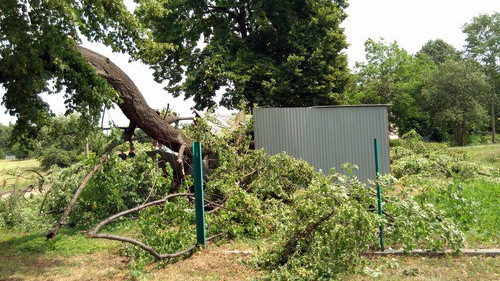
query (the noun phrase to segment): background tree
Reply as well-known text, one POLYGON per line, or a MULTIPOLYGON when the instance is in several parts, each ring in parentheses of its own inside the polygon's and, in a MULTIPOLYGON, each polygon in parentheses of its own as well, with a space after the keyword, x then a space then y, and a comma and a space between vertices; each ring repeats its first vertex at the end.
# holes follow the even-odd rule
POLYGON ((482 65, 491 85, 490 104, 492 144, 496 142, 496 121, 495 106, 499 107, 498 92, 500 88, 500 77, 499 73, 500 69, 498 64, 500 60, 500 13, 496 12, 490 15, 485 14, 474 18, 470 23, 464 25, 463 31, 466 35, 466 51, 468 55, 476 60, 482 65))
POLYGON ((143 24, 149 28, 152 41, 143 44, 138 56, 155 70, 155 79, 159 82, 168 80, 168 89, 176 96, 183 95, 187 98, 193 98, 199 110, 215 105, 214 99, 218 90, 223 90, 221 105, 230 108, 238 107, 243 101, 248 109, 255 105, 266 106, 304 106, 341 103, 344 99, 342 95, 349 75, 346 56, 340 52, 347 47, 345 36, 340 25, 346 16, 344 11, 348 1, 342 0, 271 1, 267 0, 249 1, 139 1, 136 13, 143 24))
POLYGON ((10 130, 11 130, 10 126, 6 126, 2 124, 0 124, 0 159, 4 159, 6 155, 10 154, 11 150, 10 143, 10 130))
POLYGON ((457 145, 462 146, 468 143, 467 135, 472 131, 476 131, 484 124, 486 111, 484 107, 488 92, 490 88, 483 73, 475 67, 472 63, 464 61, 448 61, 440 65, 433 75, 427 80, 423 91, 423 95, 427 104, 433 126, 440 129, 444 132, 452 131, 453 139, 457 145))
POLYGON ((34 156, 39 160, 42 167, 47 169, 54 165, 61 167, 67 167, 81 159, 86 149, 98 153, 105 146, 103 133, 94 129, 89 132, 78 130, 80 120, 78 115, 73 114, 68 116, 59 116, 51 118, 38 134, 33 146, 35 151, 34 156))
POLYGON ((33 156, 33 151, 25 146, 21 145, 18 141, 15 141, 12 137, 13 128, 14 126, 10 124, 7 126, 0 124, 0 159, 4 159, 8 155, 12 155, 19 159, 25 159, 33 156))
POLYGON ((456 60, 460 59, 460 52, 454 48, 451 44, 446 43, 443 39, 438 39, 434 40, 430 40, 417 52, 417 56, 428 55, 435 64, 439 65, 443 63, 448 60, 456 60))
POLYGON ((357 63, 355 77, 356 85, 351 93, 350 100, 351 103, 365 103, 369 104, 378 103, 390 103, 391 122, 397 126, 401 135, 413 129, 422 135, 429 135, 431 131, 429 117, 423 106, 421 95, 421 91, 424 79, 435 66, 428 56, 419 56, 415 57, 410 55, 395 42, 388 44, 383 41, 375 41, 370 39, 365 42, 366 63, 357 63))

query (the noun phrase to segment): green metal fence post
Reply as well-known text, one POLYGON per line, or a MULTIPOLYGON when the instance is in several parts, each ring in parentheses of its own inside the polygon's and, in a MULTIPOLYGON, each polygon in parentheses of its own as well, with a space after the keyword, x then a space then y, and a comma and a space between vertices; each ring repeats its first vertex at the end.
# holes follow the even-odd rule
POLYGON ((203 245, 203 248, 206 248, 205 218, 204 211, 204 201, 203 180, 202 161, 202 157, 201 142, 193 142, 192 147, 193 162, 194 176, 195 198, 196 227, 197 237, 197 243, 203 245))
MULTIPOLYGON (((381 218, 383 216, 382 203, 381 192, 381 188, 379 182, 379 164, 378 145, 378 141, 375 137, 374 142, 375 158, 376 178, 377 189, 378 207, 378 212, 381 218)), ((384 251, 384 231, 383 224, 381 221, 379 228, 380 243, 381 251, 384 251)))

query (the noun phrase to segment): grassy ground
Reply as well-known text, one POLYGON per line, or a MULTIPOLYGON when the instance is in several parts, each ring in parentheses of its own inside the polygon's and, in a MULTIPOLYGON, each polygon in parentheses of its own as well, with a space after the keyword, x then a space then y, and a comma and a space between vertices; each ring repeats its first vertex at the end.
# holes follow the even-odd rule
MULTIPOLYGON (((251 280, 261 274, 243 263, 251 256, 240 251, 256 249, 256 243, 233 243, 220 246, 210 245, 207 250, 198 252, 187 259, 174 264, 161 265, 152 264, 140 271, 133 269, 133 262, 127 257, 120 254, 120 243, 109 241, 88 239, 82 232, 65 230, 53 240, 45 241, 44 231, 26 233, 0 229, 0 280, 18 281, 25 280, 48 280, 57 281, 90 280, 251 280)), ((396 257, 367 258, 365 267, 360 273, 346 277, 345 280, 500 280, 500 263, 498 258, 449 256, 444 258, 396 257)), ((463 183, 465 196, 479 202, 478 208, 479 212, 477 227, 472 228, 468 234, 471 246, 499 246, 500 219, 498 209, 500 202, 500 183, 494 180, 480 179, 463 183)), ((478 147, 458 148, 467 151, 473 160, 490 165, 500 170, 500 145, 488 145, 478 147)), ((37 168, 38 164, 35 160, 19 161, 10 161, 0 160, 0 185, 5 180, 12 180, 10 175, 28 168, 37 168)))
MULTIPOLYGON (((34 159, 30 159, 28 160, 0 160, 0 192, 11 189, 20 173, 28 169, 40 170, 38 161, 34 159)), ((30 183, 38 179, 37 175, 31 172, 23 173, 23 178, 19 178, 18 187, 24 187, 30 183)))
POLYGON ((490 165, 500 170, 500 144, 496 144, 494 145, 490 145, 472 146, 461 148, 455 148, 455 149, 464 151, 469 154, 469 155, 473 161, 479 162, 490 165))
POLYGON ((352 280, 356 281, 367 280, 433 280, 437 281, 468 280, 499 280, 500 276, 500 262, 498 258, 484 257, 451 257, 434 258, 422 257, 401 257, 393 258, 389 257, 369 259, 362 273, 349 276, 344 280, 352 280))
POLYGON ((478 220, 475 226, 468 233, 468 244, 474 246, 490 246, 499 247, 500 243, 500 212, 498 212, 498 206, 500 206, 500 144, 491 145, 473 146, 458 149, 466 152, 470 157, 470 159, 484 165, 488 165, 493 168, 493 177, 485 178, 469 181, 463 183, 464 189, 464 195, 468 198, 473 200, 478 203, 477 209, 478 220))
POLYGON ((0 280, 5 281, 51 280, 55 281, 110 280, 184 280, 188 281, 201 280, 250 280, 260 274, 256 271, 244 265, 243 261, 249 258, 249 254, 234 253, 234 250, 248 250, 247 244, 235 243, 220 246, 210 245, 207 250, 201 251, 184 260, 174 264, 161 265, 153 264, 139 272, 131 268, 131 259, 120 255, 120 243, 103 240, 95 240, 86 238, 83 234, 67 231, 59 234, 54 240, 45 241, 44 233, 11 233, 0 230, 0 280))
MULTIPOLYGON (((196 253, 190 257, 177 263, 164 265, 151 264, 139 272, 132 270, 130 258, 120 255, 120 245, 115 242, 88 239, 81 233, 64 231, 54 241, 45 241, 42 233, 9 233, 0 229, 0 280, 18 281, 47 280, 56 281, 99 280, 174 280, 184 281, 207 280, 250 280, 262 274, 243 263, 251 257, 246 250, 255 250, 257 244, 236 242, 219 246, 209 244, 207 249, 196 253)), ((500 280, 500 263, 498 258, 476 257, 450 257, 443 258, 397 257, 367 258, 366 264, 360 273, 348 276, 343 280, 487 280, 500 280)))

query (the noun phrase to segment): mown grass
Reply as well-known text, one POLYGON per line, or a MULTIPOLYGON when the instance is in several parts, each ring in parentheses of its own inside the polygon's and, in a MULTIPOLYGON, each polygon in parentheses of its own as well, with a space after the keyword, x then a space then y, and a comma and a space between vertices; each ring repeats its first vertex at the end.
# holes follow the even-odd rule
MULTIPOLYGON (((113 259, 113 253, 118 251, 120 245, 109 241, 88 239, 84 234, 74 230, 65 229, 56 237, 50 240, 46 240, 44 231, 23 232, 12 230, 0 229, 0 274, 0 280, 93 280, 92 276, 103 270, 101 262, 113 259), (83 263, 84 258, 88 261, 83 263), (87 278, 82 278, 82 276, 87 276, 87 278), (99 264, 94 267, 95 263, 99 264)), ((116 253, 114 259, 120 255, 116 253)))
POLYGON ((500 144, 493 145, 471 146, 458 149, 467 153, 471 160, 482 165, 487 165, 493 168, 492 173, 489 177, 480 177, 476 179, 463 182, 464 192, 465 197, 477 203, 475 210, 477 217, 477 221, 467 233, 468 244, 472 246, 477 246, 498 247, 500 244, 500 214, 499 210, 500 202, 500 144))
MULTIPOLYGON (((0 160, 0 192, 12 189, 13 186, 20 173, 26 170, 31 169, 35 170, 40 171, 39 162, 35 159, 30 159, 26 160, 0 160)), ((22 178, 19 178, 18 187, 21 188, 39 179, 35 173, 24 173, 22 178)))
POLYGON ((109 241, 87 238, 85 234, 70 230, 64 230, 54 238, 49 240, 45 238, 45 231, 37 231, 25 233, 9 230, 0 230, 0 252, 9 253, 13 255, 36 255, 40 254, 47 255, 70 256, 80 254, 88 254, 116 248, 119 243, 110 243, 109 241))

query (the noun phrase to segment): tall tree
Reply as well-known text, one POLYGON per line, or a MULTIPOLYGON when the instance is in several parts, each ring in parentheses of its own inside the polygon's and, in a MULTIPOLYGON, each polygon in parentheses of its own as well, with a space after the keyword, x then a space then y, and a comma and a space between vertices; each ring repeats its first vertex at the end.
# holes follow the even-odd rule
POLYGON ((141 22, 150 29, 150 35, 152 40, 143 45, 137 56, 153 67, 157 81, 168 80, 169 85, 168 89, 176 96, 193 97, 197 108, 205 108, 215 105, 214 99, 218 90, 223 92, 221 105, 231 108, 238 107, 243 101, 249 109, 254 105, 267 106, 301 106, 342 103, 342 95, 349 75, 346 56, 342 52, 347 46, 343 30, 340 25, 346 16, 344 11, 348 1, 340 0, 273 1, 269 0, 243 1, 235 0, 226 1, 216 0, 194 1, 187 0, 173 1, 154 1, 140 0, 136 11, 141 22))
POLYGON ((447 60, 455 60, 460 59, 460 52, 455 49, 452 45, 447 43, 441 39, 437 39, 435 40, 431 40, 426 43, 419 51, 416 55, 419 56, 426 55, 430 57, 434 63, 438 65, 443 63, 447 60))
POLYGON ((466 61, 447 61, 438 67, 436 71, 426 82, 423 93, 430 115, 433 125, 439 128, 443 131, 452 131, 454 142, 461 147, 467 143, 467 137, 470 131, 476 130, 481 127, 487 112, 484 107, 489 87, 484 74, 471 63, 466 61))
POLYGON ((138 89, 129 77, 107 58, 77 45, 81 34, 91 41, 102 42, 118 50, 126 51, 133 54, 137 51, 136 42, 143 40, 145 36, 134 17, 126 8, 121 0, 99 1, 55 0, 33 1, 3 0, 0 5, 0 83, 6 90, 2 102, 10 114, 18 116, 13 135, 20 139, 33 137, 46 124, 51 113, 48 106, 39 95, 46 91, 52 94, 63 92, 68 113, 78 112, 87 128, 98 120, 103 106, 110 107, 114 101, 131 121, 131 129, 138 127, 152 137, 173 150, 181 152, 178 159, 182 159, 183 150, 191 143, 182 133, 169 125, 179 117, 164 118, 149 107, 138 89))
POLYGON ((19 138, 32 138, 47 121, 51 113, 49 107, 39 95, 44 92, 52 94, 64 93, 64 98, 68 113, 77 112, 82 115, 82 124, 89 124, 98 120, 103 104, 109 107, 112 101, 118 101, 118 95, 108 83, 97 75, 75 47, 80 40, 80 34, 93 41, 104 42, 118 49, 133 49, 133 38, 138 36, 138 29, 121 1, 79 1, 75 0, 61 1, 56 0, 32 1, 2 0, 0 4, 0 83, 6 90, 2 100, 9 113, 17 117, 14 135, 19 138))
POLYGON ((500 52, 500 13, 496 12, 490 15, 485 14, 474 18, 470 23, 464 25, 463 30, 467 37, 466 38, 467 43, 465 47, 469 56, 477 60, 482 65, 491 85, 490 104, 492 143, 496 143, 496 121, 495 106, 499 104, 498 94, 500 87, 500 76, 499 72, 500 52))

